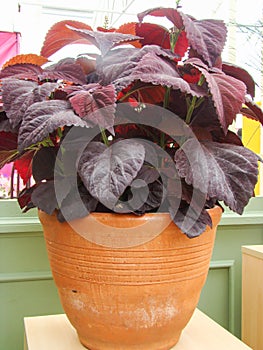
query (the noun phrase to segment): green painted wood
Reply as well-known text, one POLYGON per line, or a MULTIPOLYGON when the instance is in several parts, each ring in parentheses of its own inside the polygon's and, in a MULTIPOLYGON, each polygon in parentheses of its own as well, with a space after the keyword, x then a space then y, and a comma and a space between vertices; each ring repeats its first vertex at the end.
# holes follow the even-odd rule
POLYGON ((221 261, 232 261, 232 267, 222 267, 223 272, 210 270, 207 281, 202 291, 198 307, 217 322, 230 331, 239 338, 241 337, 241 314, 242 260, 242 254, 241 247, 244 245, 263 244, 263 197, 252 198, 248 206, 245 210, 242 216, 232 213, 226 208, 217 231, 216 239, 211 264, 215 264, 221 261), (224 295, 228 289, 228 296, 224 295), (221 314, 224 309, 224 315, 221 314), (222 276, 224 273, 224 279, 222 276))
MULTIPOLYGON (((51 274, 41 227, 38 219, 36 210, 32 210, 27 213, 21 213, 16 200, 0 200, 0 349, 23 350, 23 318, 27 316, 63 313, 51 274)), ((199 308, 231 332, 240 337, 241 311, 241 268, 242 264, 241 245, 263 244, 263 197, 252 198, 242 217, 226 209, 219 226, 207 281, 200 298, 199 308)))

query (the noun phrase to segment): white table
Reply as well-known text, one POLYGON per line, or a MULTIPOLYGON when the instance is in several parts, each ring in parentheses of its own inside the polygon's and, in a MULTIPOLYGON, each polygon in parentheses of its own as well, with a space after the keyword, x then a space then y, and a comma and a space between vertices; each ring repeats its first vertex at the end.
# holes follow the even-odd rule
MULTIPOLYGON (((79 341, 75 329, 73 328, 64 314, 54 315, 31 317, 24 318, 25 332, 25 350, 87 350, 79 341)), ((249 350, 250 348, 199 310, 197 308, 192 318, 184 330, 178 343, 171 349, 176 350, 249 350)))

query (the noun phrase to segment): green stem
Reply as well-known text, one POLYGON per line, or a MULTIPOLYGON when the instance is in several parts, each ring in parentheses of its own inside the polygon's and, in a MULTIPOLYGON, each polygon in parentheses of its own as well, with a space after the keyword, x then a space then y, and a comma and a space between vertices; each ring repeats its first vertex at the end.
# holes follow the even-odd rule
POLYGON ((101 128, 100 129, 101 133, 104 144, 108 147, 109 145, 109 141, 106 134, 105 129, 101 128))
POLYGON ((59 127, 57 130, 57 134, 59 138, 62 138, 63 134, 62 129, 59 127))
POLYGON ((166 89, 164 99, 163 106, 164 108, 168 108, 169 104, 171 89, 171 87, 166 87, 166 89))
POLYGON ((185 120, 186 124, 189 124, 191 120, 192 115, 195 108, 196 100, 197 102, 197 98, 196 96, 192 96, 194 97, 192 98, 191 103, 187 111, 186 119, 185 120))
MULTIPOLYGON (((201 98, 198 100, 197 96, 193 96, 191 102, 187 111, 186 119, 185 120, 186 124, 188 124, 190 123, 193 112, 196 107, 200 106, 200 105, 203 100, 203 98, 201 98)), ((203 75, 202 74, 197 84, 198 86, 202 86, 203 82, 204 84, 205 79, 203 75)))

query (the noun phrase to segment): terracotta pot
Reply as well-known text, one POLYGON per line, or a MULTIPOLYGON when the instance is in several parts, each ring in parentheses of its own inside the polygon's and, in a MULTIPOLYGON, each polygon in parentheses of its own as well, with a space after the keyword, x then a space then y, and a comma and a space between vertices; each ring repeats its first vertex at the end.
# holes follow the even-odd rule
POLYGON ((222 213, 220 207, 209 210, 213 223, 213 229, 208 229, 197 238, 190 239, 179 230, 175 224, 169 223, 169 214, 164 213, 148 214, 141 217, 129 215, 94 213, 83 219, 73 221, 79 225, 84 225, 86 231, 91 232, 97 225, 93 225, 94 219, 101 224, 108 233, 108 243, 116 241, 116 237, 112 233, 112 227, 130 227, 136 236, 136 230, 147 222, 156 227, 162 221, 167 226, 160 235, 153 238, 142 244, 133 247, 111 248, 110 244, 104 246, 91 242, 74 231, 68 223, 59 224, 55 215, 50 216, 40 211, 39 215, 43 228, 52 271, 59 293, 62 305, 70 321, 77 331, 81 343, 90 350, 162 350, 169 349, 178 342, 181 332, 190 319, 198 303, 201 290, 206 280, 215 237, 215 232, 222 213))

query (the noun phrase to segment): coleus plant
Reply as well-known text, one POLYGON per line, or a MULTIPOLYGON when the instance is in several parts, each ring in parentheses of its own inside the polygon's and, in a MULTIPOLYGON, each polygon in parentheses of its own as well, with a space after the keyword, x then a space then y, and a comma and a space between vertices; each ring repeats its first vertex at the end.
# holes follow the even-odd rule
POLYGON ((227 30, 223 20, 198 20, 182 12, 179 8, 154 8, 138 14, 138 22, 126 23, 116 29, 99 28, 95 31, 89 25, 75 21, 61 21, 52 26, 46 36, 40 54, 19 55, 6 62, 0 73, 2 106, 0 117, 0 167, 12 161, 26 184, 33 175, 34 183, 22 191, 18 200, 23 211, 36 207, 50 214, 56 210, 59 221, 76 219, 95 211, 142 214, 148 212, 169 211, 174 222, 191 238, 200 235, 211 222, 207 209, 221 202, 240 215, 254 193, 254 187, 257 181, 259 157, 243 145, 239 137, 228 129, 239 113, 263 123, 263 112, 253 101, 255 93, 255 84, 251 76, 242 68, 222 62, 221 55, 226 40, 227 30), (50 56, 66 45, 78 43, 96 46, 100 53, 91 55, 81 54, 76 58, 65 58, 56 63, 49 61, 50 56), (171 29, 144 20, 147 16, 164 17, 171 22, 171 29), (74 169, 67 169, 60 156, 66 153, 72 155, 74 169), (86 137, 90 138, 84 148, 79 152, 86 137))

